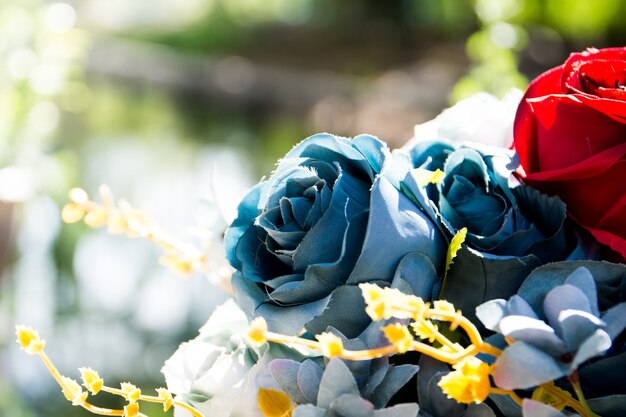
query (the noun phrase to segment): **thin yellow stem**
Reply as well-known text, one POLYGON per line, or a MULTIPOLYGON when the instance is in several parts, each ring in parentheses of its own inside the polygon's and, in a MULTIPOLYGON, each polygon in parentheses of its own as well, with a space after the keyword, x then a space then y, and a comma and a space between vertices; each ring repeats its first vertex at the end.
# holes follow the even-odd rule
MULTIPOLYGON (((100 190, 102 205, 88 198, 86 193, 82 190, 78 190, 82 196, 83 192, 87 200, 73 198, 70 193, 70 203, 79 207, 84 211, 85 220, 90 213, 103 211, 105 219, 88 225, 92 227, 108 226, 110 230, 112 226, 111 219, 115 219, 114 233, 124 233, 130 237, 141 237, 160 246, 167 256, 176 257, 180 261, 178 265, 172 265, 173 268, 186 275, 194 271, 203 273, 207 271, 207 259, 203 252, 195 246, 184 242, 178 239, 151 222, 141 211, 136 209, 128 202, 120 199, 116 204, 111 191, 107 186, 103 186, 100 190)), ((224 286, 227 291, 229 287, 224 282, 224 286)))
POLYGON ((290 336, 272 332, 267 332, 264 337, 269 341, 275 342, 283 344, 292 344, 306 347, 317 351, 321 351, 321 348, 319 342, 306 339, 296 336, 290 336))
POLYGON ((544 390, 552 395, 573 409, 579 414, 583 417, 599 417, 594 413, 589 410, 585 409, 580 403, 572 398, 565 395, 558 389, 554 386, 548 383, 540 385, 544 390))
POLYGON ((440 320, 451 322, 455 321, 463 329, 470 339, 472 345, 480 346, 484 343, 482 339, 478 330, 473 323, 463 316, 460 316, 459 313, 432 309, 426 312, 426 316, 431 319, 440 320))
MULTIPOLYGON (((413 341, 410 346, 409 350, 423 353, 441 361, 451 364, 456 363, 465 357, 473 355, 478 352, 478 347, 474 345, 469 346, 463 350, 454 353, 446 352, 427 344, 417 341, 413 341)), ((344 350, 337 356, 344 359, 353 360, 368 360, 398 353, 398 348, 394 345, 389 345, 378 348, 358 351, 344 350)), ((322 351, 321 347, 319 342, 306 339, 296 336, 289 336, 271 332, 267 332, 265 336, 268 341, 284 344, 289 344, 303 346, 318 351, 322 351)))
POLYGON ((87 410, 94 414, 102 415, 107 416, 124 416, 124 411, 122 410, 110 409, 98 407, 86 402, 85 402, 81 404, 82 407, 87 410))
POLYGON ((513 399, 521 408, 522 404, 522 400, 514 391, 508 390, 503 389, 495 387, 491 387, 490 390, 491 393, 499 395, 507 395, 513 399))
POLYGON ((478 351, 481 353, 487 354, 491 356, 496 357, 500 356, 502 354, 502 350, 488 343, 484 342, 483 343, 482 345, 478 347, 478 351))
POLYGON ((185 403, 177 401, 174 401, 173 404, 175 407, 179 407, 184 409, 188 411, 195 417, 205 417, 202 413, 193 407, 185 403))
POLYGON ((39 357, 42 361, 50 373, 61 388, 67 390, 68 388, 65 383, 61 374, 44 351, 43 350, 38 353, 39 357))
POLYGON ((111 394, 120 396, 124 397, 126 394, 125 392, 119 389, 114 388, 106 386, 101 387, 101 391, 106 392, 111 394))
POLYGON ((433 334, 434 337, 436 341, 452 350, 453 351, 459 351, 458 349, 458 345, 455 344, 451 341, 444 335, 437 330, 433 334))
POLYGON ((568 378, 573 387, 575 393, 581 406, 585 410, 586 414, 580 414, 584 417, 590 416, 591 417, 600 417, 592 411, 587 402, 581 387, 579 376, 577 371, 574 371, 568 378))
MULTIPOLYGON (((42 361, 52 376, 61 388, 67 392, 71 392, 71 388, 67 386, 61 374, 44 351, 43 350, 38 353, 39 357, 42 361)), ((117 410, 98 407, 91 404, 87 402, 80 403, 80 406, 89 411, 95 414, 101 415, 112 416, 123 416, 125 411, 121 410, 117 410)))
POLYGON ((161 403, 162 405, 165 401, 165 400, 159 397, 153 396, 141 395, 140 400, 141 401, 156 403, 161 403))
POLYGON ((385 356, 394 355, 392 354, 398 353, 397 347, 393 345, 389 345, 378 348, 368 350, 356 351, 344 350, 338 357, 343 359, 354 360, 368 360, 385 356))

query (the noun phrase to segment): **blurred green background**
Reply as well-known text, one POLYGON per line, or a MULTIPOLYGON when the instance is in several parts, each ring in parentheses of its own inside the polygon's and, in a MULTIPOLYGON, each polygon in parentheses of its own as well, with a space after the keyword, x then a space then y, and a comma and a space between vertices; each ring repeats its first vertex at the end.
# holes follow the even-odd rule
MULTIPOLYGON (((524 89, 529 79, 562 62, 569 53, 589 47, 621 46, 626 43, 626 2, 619 0, 157 0, 79 0, 64 2, 37 0, 1 0, 0 15, 0 415, 13 417, 89 415, 67 403, 39 361, 20 352, 14 342, 13 325, 20 322, 37 328, 48 342, 47 350, 64 374, 77 378, 80 365, 97 368, 110 386, 127 379, 147 389, 163 385, 160 367, 182 341, 192 338, 225 293, 210 284, 212 277, 180 278, 158 265, 159 250, 148 243, 62 223, 59 214, 69 188, 80 185, 94 195, 102 182, 137 206, 144 204, 155 219, 183 238, 193 239, 198 229, 220 234, 246 188, 271 171, 276 159, 304 137, 322 130, 351 137, 367 131, 398 147, 411 137, 414 125, 430 119, 447 106, 480 90, 504 96, 512 87, 524 89)), ((151 416, 163 415, 157 407, 141 409, 151 416)), ((116 400, 103 398, 99 404, 113 406, 116 400)))

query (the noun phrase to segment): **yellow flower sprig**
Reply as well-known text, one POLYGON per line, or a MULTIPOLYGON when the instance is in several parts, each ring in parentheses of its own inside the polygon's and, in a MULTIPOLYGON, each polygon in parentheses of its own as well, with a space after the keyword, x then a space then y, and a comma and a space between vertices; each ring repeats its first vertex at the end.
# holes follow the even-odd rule
POLYGON ((474 356, 479 353, 498 356, 502 351, 483 341, 476 327, 447 301, 441 300, 435 301, 432 305, 415 296, 405 294, 396 289, 384 288, 371 284, 360 284, 367 307, 366 311, 374 321, 387 320, 392 318, 408 320, 411 324, 405 324, 398 322, 381 327, 390 344, 379 348, 354 351, 345 349, 340 338, 330 333, 322 333, 312 340, 296 336, 289 336, 269 331, 267 324, 263 318, 256 318, 250 325, 247 336, 249 341, 256 345, 271 342, 297 346, 303 346, 320 352, 326 357, 338 357, 349 360, 367 360, 412 351, 419 352, 453 365, 455 370, 441 380, 440 385, 448 396, 464 403, 484 401, 490 393, 510 394, 513 399, 521 404, 521 400, 515 393, 492 387, 490 381, 491 367, 474 356), (447 322, 451 331, 461 328, 468 336, 470 344, 466 347, 452 341, 439 331, 435 321, 447 322), (415 340, 415 336, 428 342, 415 340), (432 346, 436 341, 441 347, 432 346))
POLYGON ((476 327, 449 303, 436 300, 432 308, 420 298, 404 294, 395 289, 383 288, 370 284, 360 284, 366 301, 368 314, 376 321, 389 318, 412 319, 411 327, 415 333, 423 337, 440 343, 443 347, 439 348, 415 340, 407 325, 396 323, 385 326, 381 329, 390 341, 390 345, 368 350, 353 351, 339 348, 340 338, 326 332, 316 336, 317 341, 295 336, 285 335, 269 331, 265 320, 261 317, 256 318, 250 325, 248 331, 248 340, 257 345, 272 342, 305 347, 322 352, 332 352, 331 356, 352 360, 367 360, 409 351, 414 351, 426 354, 441 361, 451 364, 456 364, 464 358, 480 353, 496 356, 500 354, 500 350, 483 341, 476 327), (469 335, 470 345, 465 347, 451 341, 434 326, 430 320, 446 321, 451 323, 451 330, 460 327, 469 335))
MULTIPOLYGON (((491 378, 494 368, 476 357, 479 353, 497 357, 501 354, 501 350, 485 342, 475 326, 448 302, 444 300, 433 301, 432 305, 415 296, 405 294, 396 289, 384 288, 371 284, 359 284, 366 303, 366 312, 374 321, 387 320, 394 318, 402 321, 386 325, 380 328, 391 344, 379 348, 355 351, 344 349, 341 338, 328 332, 316 336, 316 340, 284 335, 269 331, 267 324, 261 316, 253 320, 248 330, 247 337, 250 342, 258 346, 268 342, 272 342, 295 346, 303 346, 321 353, 327 357, 337 357, 349 360, 367 360, 412 351, 416 351, 452 365, 454 370, 442 377, 438 384, 447 396, 461 403, 482 403, 490 394, 507 395, 521 406, 523 401, 514 391, 503 389, 492 385, 491 378), (437 322, 447 322, 450 332, 460 328, 466 333, 470 343, 465 347, 452 341, 438 330, 437 322), (415 340, 416 336, 430 344, 415 340), (436 341, 440 347, 432 346, 436 341)), ((571 394, 558 388, 552 383, 542 384, 533 396, 534 399, 562 408, 569 407, 584 417, 598 417, 585 404, 573 398, 571 394)), ((507 339, 507 343, 516 343, 511 339, 507 339)))
POLYGON ((144 395, 139 388, 130 383, 122 383, 118 389, 106 386, 97 372, 90 368, 79 368, 85 391, 75 379, 62 375, 44 351, 45 340, 41 339, 38 333, 29 327, 18 325, 16 329, 17 341, 21 349, 30 355, 38 356, 42 361, 52 376, 59 385, 65 397, 75 406, 79 406, 94 414, 108 416, 139 417, 147 417, 144 413, 140 413, 139 401, 158 403, 162 404, 166 412, 172 407, 182 408, 190 412, 193 417, 205 417, 201 412, 186 403, 175 400, 170 392, 164 388, 156 388, 157 396, 144 395), (96 406, 87 401, 89 394, 95 396, 100 392, 105 392, 123 397, 127 403, 122 409, 110 409, 96 406))
MULTIPOLYGON (((143 238, 156 244, 162 248, 164 253, 160 260, 161 264, 169 267, 181 274, 187 276, 194 272, 206 273, 209 269, 208 260, 205 254, 210 248, 203 251, 188 243, 179 240, 167 233, 160 227, 151 222, 146 213, 133 207, 128 201, 121 199, 115 202, 112 192, 108 186, 102 185, 99 190, 102 203, 97 203, 90 198, 87 192, 79 188, 74 188, 68 192, 69 202, 62 209, 62 219, 67 223, 75 223, 82 220, 86 225, 92 228, 106 227, 111 234, 123 234, 132 238, 143 238)), ((230 274, 226 273, 223 280, 218 283, 231 293, 232 291, 227 281, 230 274)))

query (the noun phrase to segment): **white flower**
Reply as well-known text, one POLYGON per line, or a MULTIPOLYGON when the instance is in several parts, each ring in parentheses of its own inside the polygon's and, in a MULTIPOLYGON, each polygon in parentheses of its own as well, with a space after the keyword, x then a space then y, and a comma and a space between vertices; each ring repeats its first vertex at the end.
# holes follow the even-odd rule
POLYGON ((452 107, 445 110, 433 120, 415 126, 414 138, 404 147, 409 148, 413 147, 416 141, 443 139, 460 142, 474 142, 499 147, 510 147, 513 140, 513 123, 516 111, 523 94, 520 90, 514 89, 501 100, 487 93, 480 93, 460 101, 452 107))
MULTIPOLYGON (((259 388, 277 388, 267 368, 270 357, 253 350, 244 343, 243 335, 248 325, 245 315, 232 299, 217 308, 202 328, 198 337, 181 345, 177 351, 166 361, 162 370, 169 390, 176 395, 178 399, 189 403, 209 417, 248 417, 263 416, 258 406, 257 393, 259 388), (260 358, 255 364, 255 357, 260 358)), ((181 417, 187 415, 185 410, 177 409, 176 416, 181 417)))

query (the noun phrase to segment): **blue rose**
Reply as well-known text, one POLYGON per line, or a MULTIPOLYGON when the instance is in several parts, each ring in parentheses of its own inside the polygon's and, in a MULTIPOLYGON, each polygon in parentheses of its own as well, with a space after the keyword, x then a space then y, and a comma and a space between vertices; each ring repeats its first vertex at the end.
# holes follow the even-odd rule
POLYGON ((271 330, 294 335, 303 328, 314 334, 322 332, 330 325, 348 337, 356 337, 371 321, 364 312, 365 306, 358 284, 368 281, 386 286, 392 285, 428 299, 441 268, 447 246, 430 219, 421 211, 382 174, 391 159, 385 144, 372 136, 364 135, 349 139, 326 134, 319 134, 306 139, 289 152, 280 162, 274 173, 251 190, 239 206, 238 216, 226 233, 225 245, 229 261, 236 270, 232 280, 236 300, 249 316, 264 316, 271 330))
POLYGON ((468 230, 463 247, 457 254, 440 295, 460 308, 472 319, 475 307, 484 301, 495 298, 506 298, 514 294, 530 271, 544 263, 568 259, 593 258, 567 217, 565 205, 557 198, 544 195, 530 187, 509 182, 516 165, 513 151, 476 144, 462 144, 440 140, 415 141, 406 151, 413 169, 440 170, 445 174, 441 182, 422 187, 410 176, 401 180, 401 188, 415 199, 432 218, 439 220, 449 238, 463 228, 468 230))

